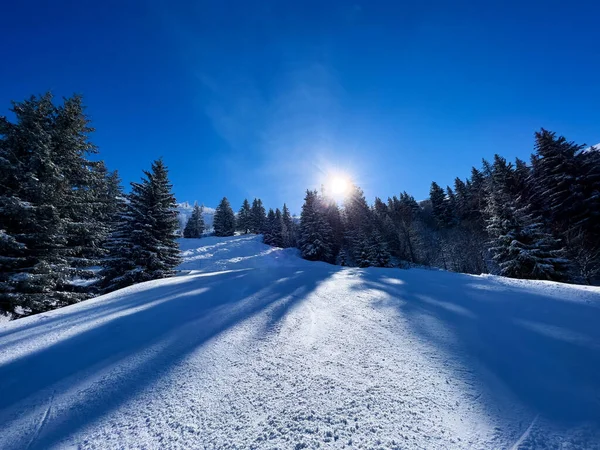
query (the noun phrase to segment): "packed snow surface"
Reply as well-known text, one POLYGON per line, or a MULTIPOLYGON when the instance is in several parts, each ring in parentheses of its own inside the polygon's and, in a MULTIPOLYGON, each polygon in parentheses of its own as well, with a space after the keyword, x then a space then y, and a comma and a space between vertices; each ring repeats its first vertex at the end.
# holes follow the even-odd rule
POLYGON ((294 251, 266 247, 256 235, 181 241, 184 260, 181 276, 144 283, 56 311, 0 325, 0 447, 4 449, 63 448, 284 448, 417 448, 436 449, 596 448, 600 447, 600 290, 596 288, 419 270, 345 268, 300 260, 294 251))

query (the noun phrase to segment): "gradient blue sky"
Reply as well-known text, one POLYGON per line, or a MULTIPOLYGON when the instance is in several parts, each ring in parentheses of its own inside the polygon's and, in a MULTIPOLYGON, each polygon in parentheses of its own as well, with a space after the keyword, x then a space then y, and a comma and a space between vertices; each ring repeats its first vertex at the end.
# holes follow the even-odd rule
POLYGON ((21 1, 3 1, 0 16, 2 63, 0 71, 0 104, 5 114, 11 101, 51 89, 57 96, 83 93, 96 132, 93 138, 110 169, 118 169, 125 183, 138 179, 151 160, 162 155, 169 167, 177 198, 213 206, 226 194, 236 209, 244 198, 262 197, 268 207, 287 203, 298 213, 305 188, 318 186, 328 171, 346 171, 362 186, 369 200, 408 191, 418 199, 427 197, 431 180, 450 185, 456 176, 467 177, 472 166, 497 152, 509 158, 527 158, 532 149, 533 132, 543 126, 580 143, 600 143, 600 2, 594 1, 349 1, 292 2, 288 1, 21 1))

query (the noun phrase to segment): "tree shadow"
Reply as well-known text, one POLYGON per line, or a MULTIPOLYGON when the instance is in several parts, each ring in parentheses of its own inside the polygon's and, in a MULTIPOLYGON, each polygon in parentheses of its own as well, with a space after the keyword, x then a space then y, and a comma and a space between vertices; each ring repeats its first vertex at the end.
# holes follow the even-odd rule
MULTIPOLYGON (((520 403, 539 416, 567 426, 585 422, 600 424, 600 295, 588 292, 589 301, 569 301, 568 290, 575 287, 546 284, 540 290, 532 289, 494 277, 480 277, 451 273, 421 270, 397 271, 384 269, 364 271, 357 289, 371 288, 380 290, 387 294, 384 300, 375 301, 375 307, 394 307, 406 318, 411 331, 461 363, 473 374, 487 392, 487 397, 500 405, 504 399, 495 387, 497 379, 513 393, 520 403), (424 324, 424 317, 432 318, 448 334, 439 333, 424 324)), ((487 405, 490 411, 498 410, 491 405, 487 405)))
MULTIPOLYGON (((91 389, 80 391, 72 406, 48 417, 38 429, 32 442, 32 430, 25 430, 18 440, 11 442, 11 448, 47 448, 59 443, 73 433, 101 418, 134 397, 170 370, 174 365, 215 336, 256 314, 274 305, 268 317, 268 327, 274 327, 291 307, 333 273, 332 269, 306 273, 285 268, 271 268, 186 277, 178 284, 175 293, 172 286, 159 286, 141 293, 134 291, 121 300, 124 304, 136 305, 147 303, 147 307, 122 316, 117 316, 51 345, 0 366, 0 421, 6 429, 32 412, 32 406, 43 404, 55 391, 61 394, 72 387, 89 385, 100 372, 113 371, 103 381, 102 393, 87 394, 91 389), (235 282, 241 276, 245 277, 242 283, 235 282), (153 304, 149 298, 158 300, 153 304)), ((107 309, 99 302, 97 307, 107 314, 107 309)))

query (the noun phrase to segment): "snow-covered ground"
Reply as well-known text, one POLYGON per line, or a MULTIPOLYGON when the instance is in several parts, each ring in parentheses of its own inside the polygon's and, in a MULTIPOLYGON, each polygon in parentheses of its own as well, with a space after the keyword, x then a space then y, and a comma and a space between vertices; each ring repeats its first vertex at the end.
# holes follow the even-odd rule
POLYGON ((267 248, 255 235, 181 241, 185 261, 179 277, 145 283, 53 312, 0 325, 0 448, 10 449, 66 447, 93 448, 420 448, 435 449, 464 448, 600 448, 600 289, 545 282, 532 282, 422 270, 344 268, 300 260, 294 251, 267 248))

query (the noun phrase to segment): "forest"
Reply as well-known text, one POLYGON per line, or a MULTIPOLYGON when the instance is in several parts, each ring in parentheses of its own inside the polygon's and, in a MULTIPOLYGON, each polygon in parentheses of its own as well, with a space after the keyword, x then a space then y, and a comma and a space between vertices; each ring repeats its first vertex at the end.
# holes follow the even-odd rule
POLYGON ((340 205, 325 190, 307 190, 299 219, 285 206, 267 210, 260 199, 244 200, 236 214, 225 196, 215 211, 213 230, 205 230, 201 206, 197 205, 182 231, 179 225, 176 200, 164 161, 156 159, 125 194, 118 172, 107 169, 90 137, 94 132, 80 96, 73 96, 57 103, 50 93, 12 104, 13 120, 0 116, 0 312, 16 318, 55 309, 137 283, 175 275, 180 259, 178 238, 199 238, 210 232, 217 236, 253 233, 262 234, 265 243, 277 247, 297 247, 304 259, 354 267, 427 267, 472 274, 490 273, 515 278, 551 280, 598 285, 600 266, 600 150, 574 143, 543 128, 535 133, 530 161, 508 161, 498 153, 491 162, 484 159, 467 179, 456 178, 453 186, 442 187, 433 181, 428 200, 418 201, 406 192, 369 203, 359 186, 353 186, 340 205))

